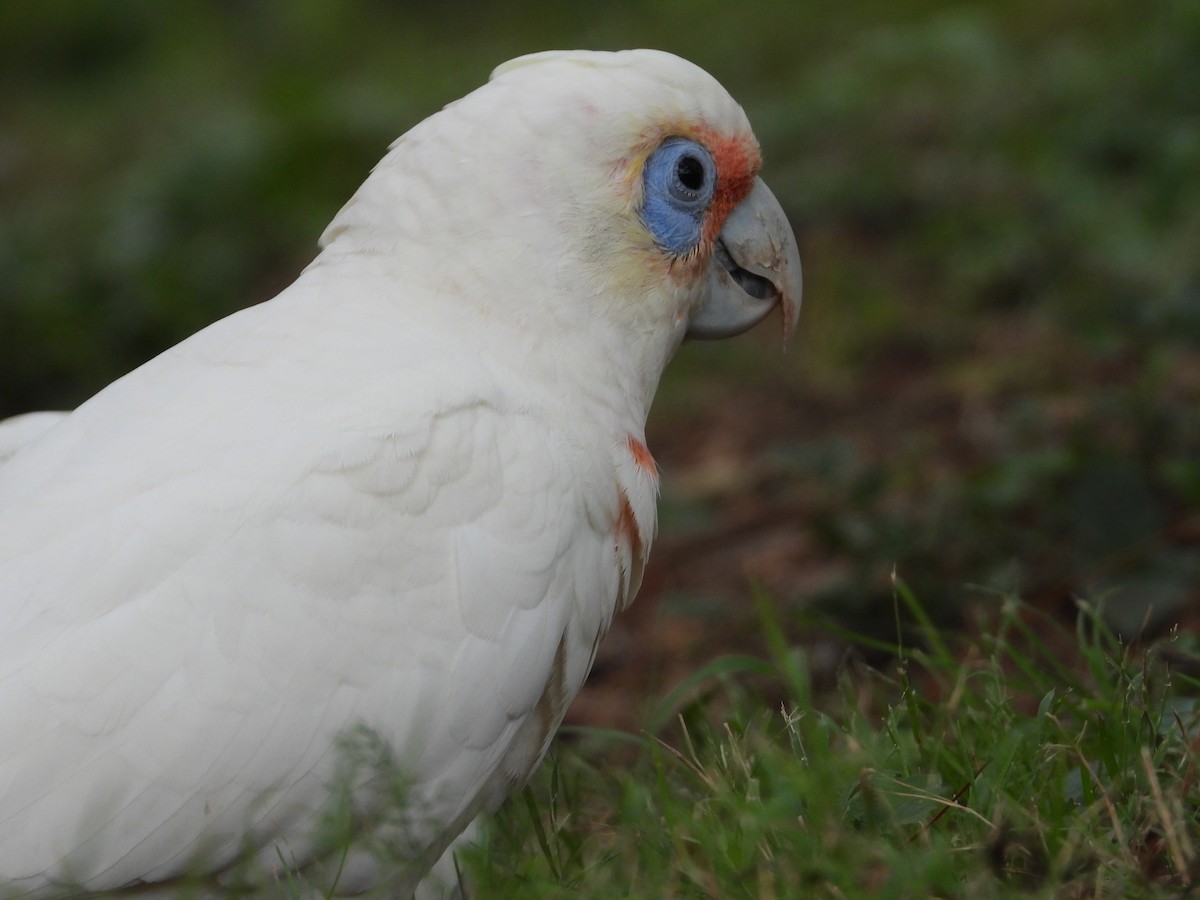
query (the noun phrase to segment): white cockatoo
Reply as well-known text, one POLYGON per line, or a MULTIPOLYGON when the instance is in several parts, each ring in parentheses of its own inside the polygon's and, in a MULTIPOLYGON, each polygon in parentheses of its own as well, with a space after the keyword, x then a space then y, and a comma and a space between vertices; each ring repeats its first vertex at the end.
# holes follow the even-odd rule
POLYGON ((709 74, 662 51, 541 53, 503 64, 488 83, 402 135, 326 230, 317 259, 279 296, 218 321, 104 389, 70 415, 43 417, 9 429, 12 454, 0 467, 0 883, 9 888, 107 890, 201 875, 220 890, 222 874, 249 856, 308 873, 328 864, 327 889, 348 893, 382 881, 394 895, 408 894, 462 830, 531 774, 585 677, 613 615, 634 597, 656 523, 657 470, 643 440, 647 413, 664 367, 684 338, 736 335, 781 306, 785 341, 796 325, 802 277, 794 238, 780 207, 758 176, 760 152, 743 111, 709 74), (319 824, 335 807, 352 832, 386 832, 401 861, 396 872, 359 859, 324 860, 319 824), (403 814, 386 813, 377 777, 338 782, 353 735, 369 735, 407 786, 403 814))

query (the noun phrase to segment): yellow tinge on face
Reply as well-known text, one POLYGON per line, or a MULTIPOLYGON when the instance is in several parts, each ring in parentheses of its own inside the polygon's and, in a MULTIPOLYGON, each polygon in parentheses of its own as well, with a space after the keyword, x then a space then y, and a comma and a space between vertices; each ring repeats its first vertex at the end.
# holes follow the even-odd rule
POLYGON ((615 255, 612 265, 616 277, 624 284, 640 283, 647 287, 673 277, 677 261, 659 245, 642 219, 641 212, 644 201, 644 169, 650 156, 670 133, 662 128, 656 128, 647 136, 638 141, 629 154, 618 160, 613 173, 614 210, 619 210, 619 225, 623 245, 627 252, 615 255))
MULTIPOLYGON (((589 225, 586 238, 594 275, 624 320, 639 330, 671 322, 671 332, 695 338, 722 338, 747 330, 777 305, 783 307, 785 336, 794 328, 799 302, 799 261, 795 241, 782 209, 757 177, 762 158, 756 141, 746 128, 719 129, 702 120, 692 123, 669 118, 625 137, 627 150, 612 152, 600 193, 599 226, 589 225), (656 153, 672 138, 698 143, 711 157, 712 186, 710 199, 692 213, 700 231, 696 241, 673 248, 665 246, 646 217, 646 171, 656 153)), ((605 147, 590 147, 603 160, 605 147)))
POLYGON ((723 133, 702 123, 692 126, 656 127, 623 162, 614 182, 629 220, 628 258, 638 271, 621 272, 623 285, 662 292, 673 306, 676 324, 685 321, 688 337, 712 339, 732 336, 750 328, 778 305, 783 311, 784 344, 796 327, 801 291, 800 262, 793 233, 781 206, 757 175, 762 159, 754 136, 743 132, 723 133), (702 213, 700 241, 683 252, 670 252, 652 234, 643 214, 644 171, 652 154, 670 137, 695 141, 711 154, 716 180, 711 199, 702 213))
POLYGON ((633 151, 621 158, 613 178, 622 207, 636 212, 640 223, 644 200, 644 173, 648 160, 667 140, 677 138, 693 141, 709 152, 716 170, 716 182, 712 198, 703 214, 701 242, 684 254, 666 254, 670 261, 669 269, 676 277, 689 274, 695 275, 708 259, 727 217, 749 194, 761 164, 761 154, 753 135, 740 130, 730 133, 714 127, 703 121, 695 122, 680 118, 657 122, 635 142, 633 151))

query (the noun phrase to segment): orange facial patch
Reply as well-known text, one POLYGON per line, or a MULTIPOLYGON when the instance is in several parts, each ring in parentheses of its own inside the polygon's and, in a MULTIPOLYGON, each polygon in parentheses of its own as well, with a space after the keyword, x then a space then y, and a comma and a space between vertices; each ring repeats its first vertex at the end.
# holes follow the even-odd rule
POLYGON ((707 147, 713 158, 717 171, 717 185, 705 220, 702 239, 706 244, 715 241, 731 211, 744 200, 751 190, 761 165, 761 153, 755 141, 747 136, 726 134, 703 126, 693 130, 693 136, 707 147))
POLYGON ((704 238, 716 237, 729 213, 749 194, 762 163, 760 149, 752 136, 725 133, 705 125, 681 122, 659 126, 646 136, 631 154, 617 161, 612 177, 630 203, 636 206, 641 200, 642 173, 647 159, 669 137, 691 138, 701 143, 709 150, 717 169, 717 184, 709 211, 704 238))
POLYGON ((639 248, 645 255, 644 263, 652 271, 660 271, 664 276, 681 283, 692 282, 709 262, 717 239, 731 211, 739 205, 751 191, 761 163, 761 153, 753 136, 746 132, 727 132, 694 121, 681 120, 660 122, 647 131, 629 154, 616 161, 612 174, 618 193, 631 209, 638 209, 644 201, 643 192, 644 166, 655 150, 671 137, 689 138, 703 144, 711 154, 716 171, 716 183, 712 199, 701 223, 700 241, 694 251, 682 256, 666 253, 656 242, 639 248))

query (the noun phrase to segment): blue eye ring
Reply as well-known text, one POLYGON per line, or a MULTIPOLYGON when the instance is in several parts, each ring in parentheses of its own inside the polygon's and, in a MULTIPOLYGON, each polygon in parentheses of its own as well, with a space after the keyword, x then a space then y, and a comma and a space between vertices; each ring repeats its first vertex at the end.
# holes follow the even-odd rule
POLYGON ((710 153, 702 144, 690 139, 676 136, 665 139, 646 161, 643 174, 644 200, 641 217, 659 245, 677 255, 683 255, 695 249, 701 237, 703 216, 715 192, 717 176, 716 166, 710 153))
POLYGON ((692 208, 706 205, 714 193, 716 178, 716 167, 708 150, 702 145, 692 140, 679 137, 666 138, 651 156, 646 165, 647 178, 660 178, 659 185, 665 188, 669 195, 683 207, 692 208))

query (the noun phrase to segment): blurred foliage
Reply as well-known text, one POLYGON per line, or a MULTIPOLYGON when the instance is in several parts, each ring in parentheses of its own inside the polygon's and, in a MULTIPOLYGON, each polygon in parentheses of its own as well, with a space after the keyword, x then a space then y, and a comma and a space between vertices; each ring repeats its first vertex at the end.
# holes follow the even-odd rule
MULTIPOLYGON (((616 2, 581 13, 573 4, 335 2, 167 3, 112 0, 105 3, 5 3, 0 15, 0 414, 77 404, 110 380, 221 315, 274 294, 314 255, 316 237, 393 137, 481 81, 498 61, 551 46, 662 46, 706 66, 744 103, 767 153, 766 175, 797 225, 808 283, 796 361, 761 352, 769 336, 684 350, 665 383, 656 417, 669 450, 671 429, 723 426, 718 402, 755 404, 728 386, 783 396, 745 425, 748 480, 732 479, 727 490, 771 510, 773 527, 793 523, 808 536, 799 567, 837 560, 839 574, 815 592, 773 583, 784 597, 819 598, 871 619, 891 597, 886 574, 896 565, 936 612, 954 615, 970 583, 1055 599, 1074 593, 1111 594, 1109 608, 1124 629, 1195 605, 1200 554, 1200 6, 1190 0, 949 3, 871 0, 849 6, 821 3, 616 2)), ((712 521, 715 495, 691 493, 666 479, 665 521, 712 521)))

